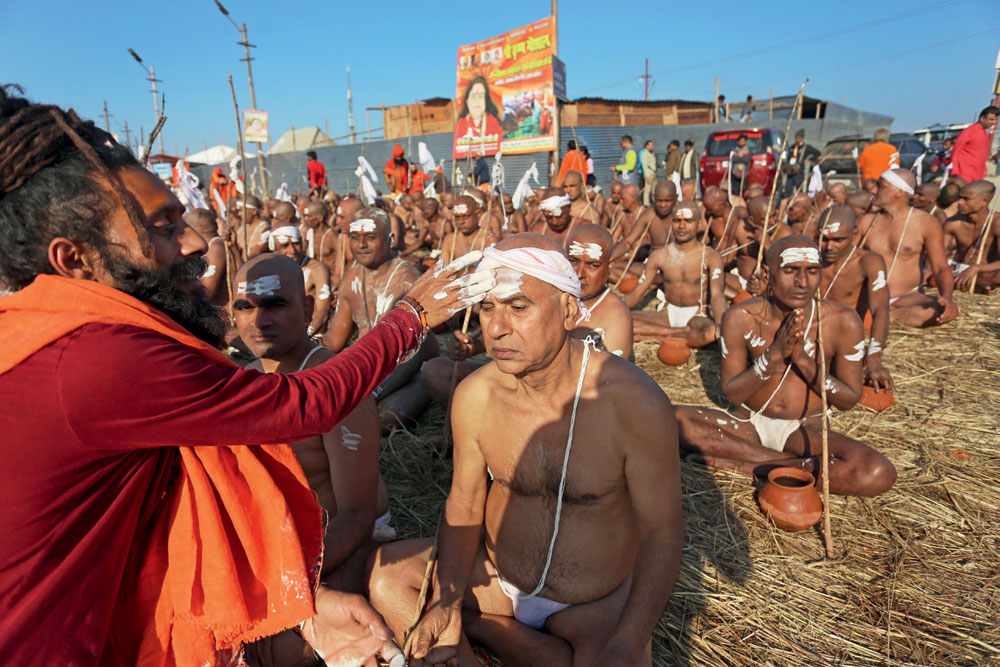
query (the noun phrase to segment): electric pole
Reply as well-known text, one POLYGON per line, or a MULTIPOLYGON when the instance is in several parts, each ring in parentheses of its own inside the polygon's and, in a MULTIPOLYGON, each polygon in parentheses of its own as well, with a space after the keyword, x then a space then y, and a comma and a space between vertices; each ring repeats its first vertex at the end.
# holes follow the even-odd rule
POLYGON ((648 101, 649 99, 649 87, 650 77, 648 69, 648 57, 645 60, 645 73, 638 78, 644 82, 644 99, 648 101))
POLYGON ((348 111, 349 130, 351 137, 351 144, 356 144, 355 125, 355 121, 353 111, 353 101, 351 83, 350 69, 349 65, 346 69, 347 75, 347 89, 348 111))
POLYGON ((131 149, 130 142, 130 131, 128 126, 127 119, 124 123, 124 132, 126 141, 125 142, 125 146, 131 149))
MULTIPOLYGON (((251 110, 257 110, 251 63, 253 59, 250 54, 250 48, 257 48, 257 46, 249 42, 245 23, 238 24, 231 18, 227 9, 223 6, 219 0, 213 0, 220 11, 240 33, 241 40, 237 44, 244 47, 245 55, 240 61, 247 64, 249 91, 251 99, 251 110)), ((256 156, 260 181, 261 190, 266 198, 268 190, 267 184, 261 152, 260 143, 257 143, 257 152, 256 156)), ((248 172, 247 165, 243 165, 244 173, 248 172)))
POLYGON ((108 113, 108 109, 106 99, 103 104, 103 116, 105 120, 106 126, 106 131, 110 134, 110 126, 109 119, 112 115, 108 113))
MULTIPOLYGON (((129 48, 128 51, 131 55, 147 74, 147 79, 151 84, 151 90, 154 101, 154 118, 157 124, 161 117, 160 99, 158 95, 156 84, 163 81, 156 78, 154 67, 151 65, 147 68, 138 54, 133 49, 129 48)), ((162 131, 158 135, 160 150, 161 154, 165 152, 162 131)), ((143 156, 145 159, 149 156, 143 156)))

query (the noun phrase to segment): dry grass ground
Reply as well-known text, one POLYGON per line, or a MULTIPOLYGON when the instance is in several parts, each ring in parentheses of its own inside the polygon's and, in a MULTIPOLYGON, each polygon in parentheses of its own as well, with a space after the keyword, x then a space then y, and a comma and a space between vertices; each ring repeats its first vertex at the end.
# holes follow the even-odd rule
MULTIPOLYGON (((684 556, 677 587, 654 635, 654 665, 1000 665, 1000 340, 1000 295, 971 297, 960 293, 956 298, 963 315, 947 326, 926 331, 893 327, 885 362, 895 378, 897 405, 879 415, 859 408, 833 417, 831 427, 882 450, 898 468, 899 480, 891 491, 875 499, 833 498, 831 505, 837 559, 825 560, 820 532, 785 533, 771 526, 757 508, 754 484, 745 476, 686 463, 682 465, 685 524, 684 556)), ((450 463, 436 457, 426 439, 442 430, 444 411, 434 406, 413 431, 397 431, 383 441, 382 465, 401 537, 432 536, 450 481, 450 463)), ((638 365, 648 372, 677 404, 710 405, 721 398, 718 386, 719 354, 715 348, 699 352, 684 367, 666 368, 656 360, 654 344, 641 344, 636 351, 638 365)))

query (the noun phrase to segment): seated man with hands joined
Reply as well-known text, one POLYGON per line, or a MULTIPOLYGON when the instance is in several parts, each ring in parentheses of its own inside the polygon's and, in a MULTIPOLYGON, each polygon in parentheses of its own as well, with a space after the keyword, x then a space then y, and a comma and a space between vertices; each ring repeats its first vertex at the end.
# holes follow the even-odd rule
MULTIPOLYGON (((820 254, 815 244, 804 236, 790 235, 773 243, 761 268, 768 294, 731 307, 722 319, 722 388, 727 400, 736 406, 731 412, 683 405, 676 409, 683 447, 693 452, 689 459, 750 474, 760 474, 778 466, 797 466, 820 476, 822 398, 819 392, 826 391, 829 404, 845 411, 860 400, 865 339, 861 321, 854 310, 829 301, 818 301, 814 298, 821 279, 820 254), (818 320, 822 319, 824 352, 827 365, 825 386, 821 387, 817 350, 818 320)), ((893 465, 874 449, 845 435, 829 431, 829 477, 831 494, 874 496, 891 489, 897 476, 893 465)))

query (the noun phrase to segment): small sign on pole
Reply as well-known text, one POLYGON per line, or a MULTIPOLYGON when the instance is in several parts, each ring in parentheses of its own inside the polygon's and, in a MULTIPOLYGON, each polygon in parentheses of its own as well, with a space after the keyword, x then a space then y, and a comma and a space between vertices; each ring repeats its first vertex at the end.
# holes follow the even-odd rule
POLYGON ((268 126, 268 112, 260 110, 247 110, 243 110, 244 132, 244 138, 246 142, 265 143, 269 143, 268 126))

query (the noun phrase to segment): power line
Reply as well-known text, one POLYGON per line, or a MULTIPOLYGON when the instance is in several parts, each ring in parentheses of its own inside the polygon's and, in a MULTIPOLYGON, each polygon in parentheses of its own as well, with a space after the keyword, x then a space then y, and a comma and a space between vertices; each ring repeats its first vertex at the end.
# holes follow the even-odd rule
MULTIPOLYGON (((787 49, 875 27, 880 27, 886 24, 910 18, 926 13, 952 7, 969 0, 944 0, 944 1, 921 7, 887 17, 867 21, 843 28, 817 34, 812 36, 786 41, 780 44, 726 56, 708 61, 666 69, 652 74, 656 76, 701 68, 723 63, 727 63, 735 59, 739 59, 753 57, 787 49)), ((633 83, 636 79, 632 78, 614 83, 592 88, 582 93, 583 96, 596 91, 622 86, 633 83)))

